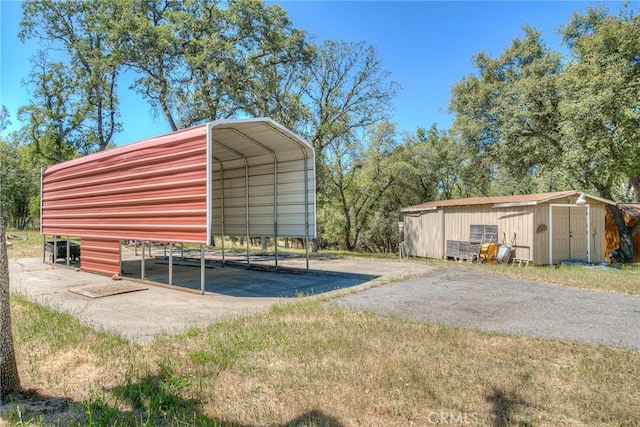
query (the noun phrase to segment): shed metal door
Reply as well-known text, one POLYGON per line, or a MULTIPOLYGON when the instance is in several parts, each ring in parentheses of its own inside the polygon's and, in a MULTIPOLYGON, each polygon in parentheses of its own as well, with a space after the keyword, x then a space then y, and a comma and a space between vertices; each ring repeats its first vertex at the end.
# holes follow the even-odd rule
POLYGON ((563 260, 588 260, 587 247, 587 224, 586 209, 578 207, 574 208, 564 207, 553 207, 553 263, 558 263, 563 260))
POLYGON ((584 208, 570 208, 570 232, 569 236, 570 240, 570 255, 571 259, 583 260, 587 260, 588 257, 587 252, 587 227, 586 220, 587 222, 586 209, 584 208))

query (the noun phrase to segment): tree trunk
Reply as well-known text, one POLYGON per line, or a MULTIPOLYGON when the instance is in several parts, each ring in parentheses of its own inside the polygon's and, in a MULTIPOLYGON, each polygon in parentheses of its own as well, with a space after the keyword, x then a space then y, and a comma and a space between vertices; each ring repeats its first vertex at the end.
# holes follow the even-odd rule
POLYGON ((616 225, 618 231, 620 243, 619 249, 622 255, 622 262, 628 263, 632 261, 633 255, 633 246, 631 230, 625 222, 622 211, 616 206, 608 206, 609 211, 616 225))
POLYGON ((630 183, 632 187, 634 190, 634 194, 635 202, 640 202, 640 176, 633 176, 631 177, 630 178, 630 183))
POLYGON ((20 382, 18 374, 12 337, 10 307, 9 292, 9 282, 8 259, 6 245, 6 240, 4 222, 0 215, 0 401, 5 402, 10 395, 18 391, 20 387, 20 382))

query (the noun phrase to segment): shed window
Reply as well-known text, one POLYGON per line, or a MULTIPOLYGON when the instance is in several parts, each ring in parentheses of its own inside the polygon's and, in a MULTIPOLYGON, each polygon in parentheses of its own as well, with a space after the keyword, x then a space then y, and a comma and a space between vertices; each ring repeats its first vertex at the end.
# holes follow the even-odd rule
POLYGON ((497 242, 498 232, 498 225, 470 225, 470 240, 472 243, 497 242))

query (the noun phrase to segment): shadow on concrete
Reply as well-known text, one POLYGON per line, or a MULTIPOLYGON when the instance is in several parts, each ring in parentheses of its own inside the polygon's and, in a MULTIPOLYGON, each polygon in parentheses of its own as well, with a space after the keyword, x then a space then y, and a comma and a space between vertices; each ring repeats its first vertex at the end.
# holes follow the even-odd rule
MULTIPOLYGON (((276 273, 271 266, 253 264, 249 269, 244 263, 227 262, 224 267, 220 261, 207 260, 205 271, 205 291, 213 293, 237 297, 287 298, 320 294, 340 289, 356 286, 380 277, 377 275, 330 271, 288 267, 283 266, 276 273)), ((199 291, 201 287, 201 269, 198 262, 191 265, 173 265, 173 285, 176 289, 199 291)), ((145 261, 144 279, 169 286, 169 269, 168 264, 156 262, 151 258, 145 261)), ((141 260, 122 260, 122 274, 124 278, 140 279, 142 275, 141 260)))

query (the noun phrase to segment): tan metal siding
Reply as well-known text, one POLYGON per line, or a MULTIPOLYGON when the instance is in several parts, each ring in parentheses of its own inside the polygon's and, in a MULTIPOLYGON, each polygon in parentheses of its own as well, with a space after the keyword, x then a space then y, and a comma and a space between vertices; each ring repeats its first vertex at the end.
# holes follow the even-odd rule
MULTIPOLYGON (((248 208, 249 216, 249 235, 255 237, 275 235, 274 211, 275 213, 274 195, 277 191, 277 235, 298 238, 305 238, 305 185, 307 189, 307 219, 309 236, 315 236, 315 186, 313 158, 308 158, 307 163, 307 176, 305 177, 305 159, 277 161, 277 181, 274 181, 274 164, 249 165, 246 170, 244 163, 225 163, 222 171, 219 166, 212 175, 212 232, 217 235, 223 234, 222 210, 224 206, 224 235, 245 235, 247 231, 246 223, 247 185, 246 177, 248 170, 249 188, 248 208), (224 181, 224 189, 220 187, 221 177, 224 181)), ((286 154, 285 158, 292 157, 286 154)))
POLYGON ((538 205, 533 208, 534 212, 533 221, 534 245, 534 250, 532 255, 532 259, 535 265, 549 265, 549 234, 550 230, 549 223, 549 205, 538 205))
POLYGON ((407 254, 413 256, 426 257, 426 256, 422 242, 422 238, 420 214, 405 214, 404 219, 404 230, 405 236, 404 236, 407 254))
POLYGON ((52 166, 44 171, 42 185, 42 234, 77 236, 100 241, 126 239, 206 244, 207 230, 206 218, 207 206, 206 201, 207 187, 206 126, 199 126, 52 166))
POLYGON ((418 213, 420 214, 405 214, 405 240, 407 247, 407 253, 412 256, 441 259, 443 255, 442 239, 443 233, 441 221, 442 221, 442 211, 437 210, 418 213))
POLYGON ((505 237, 508 244, 512 239, 515 232, 516 234, 516 245, 532 247, 533 243, 532 229, 531 225, 533 213, 531 207, 509 208, 492 208, 488 206, 472 206, 468 207, 444 208, 446 226, 445 235, 445 240, 453 240, 468 241, 470 238, 470 229, 471 225, 498 225, 498 242, 502 242, 505 237))

